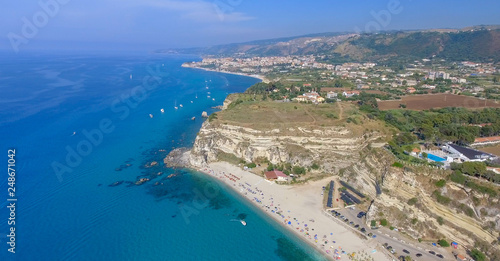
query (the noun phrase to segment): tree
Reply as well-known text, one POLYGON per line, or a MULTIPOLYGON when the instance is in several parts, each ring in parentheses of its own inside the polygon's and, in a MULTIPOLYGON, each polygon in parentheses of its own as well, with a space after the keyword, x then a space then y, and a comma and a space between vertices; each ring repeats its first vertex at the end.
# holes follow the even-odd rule
POLYGON ((274 167, 272 163, 269 163, 268 167, 267 168, 268 171, 270 171, 274 170, 274 167))
POLYGON ((450 245, 446 240, 442 239, 441 238, 438 242, 438 244, 442 247, 449 247, 450 245))
POLYGON ((428 154, 426 152, 422 152, 422 156, 424 159, 428 158, 428 154))
POLYGON ((470 255, 474 260, 479 261, 486 261, 486 257, 484 253, 483 253, 477 249, 472 249, 474 250, 470 251, 470 255))
POLYGON ((382 226, 387 226, 388 225, 388 221, 386 219, 382 219, 381 218, 380 223, 382 226))

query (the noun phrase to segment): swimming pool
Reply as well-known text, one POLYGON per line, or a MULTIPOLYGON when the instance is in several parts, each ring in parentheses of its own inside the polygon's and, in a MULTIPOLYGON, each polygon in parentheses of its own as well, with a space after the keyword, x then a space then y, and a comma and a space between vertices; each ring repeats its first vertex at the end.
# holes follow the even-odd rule
POLYGON ((428 153, 428 158, 433 161, 440 162, 446 161, 446 159, 442 158, 432 154, 428 153))

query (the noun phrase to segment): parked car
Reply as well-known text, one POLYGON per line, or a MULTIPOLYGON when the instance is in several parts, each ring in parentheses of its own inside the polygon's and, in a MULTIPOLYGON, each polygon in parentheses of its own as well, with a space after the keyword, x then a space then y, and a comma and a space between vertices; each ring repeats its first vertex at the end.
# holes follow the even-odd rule
POLYGON ((423 255, 421 253, 417 253, 416 255, 417 257, 421 257, 423 255))
POLYGON ((435 255, 436 253, 435 252, 431 250, 432 251, 429 251, 430 254, 435 255))
POLYGON ((366 232, 366 229, 365 228, 361 228, 361 230, 360 231, 364 233, 366 232))
POLYGON ((403 252, 407 254, 411 254, 410 253, 408 250, 404 249, 403 248, 403 252))
POLYGON ((359 212, 357 216, 359 218, 361 218, 367 214, 364 212, 359 212))
POLYGON ((440 258, 444 258, 444 256, 440 254, 435 255, 440 258))
POLYGON ((353 227, 358 228, 359 226, 359 224, 357 224, 353 227))

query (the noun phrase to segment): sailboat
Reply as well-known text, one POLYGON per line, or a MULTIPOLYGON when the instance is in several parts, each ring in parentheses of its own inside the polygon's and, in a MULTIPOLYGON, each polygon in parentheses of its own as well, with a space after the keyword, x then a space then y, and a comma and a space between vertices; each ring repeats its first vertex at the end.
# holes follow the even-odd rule
POLYGON ((177 111, 178 108, 176 104, 176 100, 175 103, 174 109, 176 109, 177 111))
POLYGON ((131 80, 133 78, 131 73, 129 77, 131 80))
POLYGON ((164 109, 162 107, 160 111, 162 112, 160 113, 164 113, 164 109))
POLYGON ((149 114, 150 118, 153 118, 153 115, 151 114, 149 114))

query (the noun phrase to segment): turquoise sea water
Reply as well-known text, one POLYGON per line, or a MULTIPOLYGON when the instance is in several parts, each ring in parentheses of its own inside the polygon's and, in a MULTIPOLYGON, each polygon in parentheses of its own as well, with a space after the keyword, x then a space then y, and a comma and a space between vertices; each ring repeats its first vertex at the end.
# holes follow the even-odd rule
POLYGON ((198 59, 190 56, 106 56, 4 55, 0 62, 0 142, 3 156, 0 180, 0 260, 322 260, 320 254, 306 245, 239 196, 215 180, 196 172, 166 168, 161 162, 172 148, 192 145, 202 122, 201 111, 213 112, 212 106, 220 105, 228 93, 243 91, 259 80, 253 78, 181 68, 183 62, 198 59), (10 147, 16 150, 16 191, 13 197, 8 196, 7 165, 7 151, 10 147), (17 198, 15 213, 15 255, 8 252, 9 214, 7 198, 17 198), (229 220, 243 218, 247 221, 247 227, 229 220), (141 185, 133 184, 142 177, 152 180, 141 185), (144 167, 153 161, 160 163, 151 167, 144 167))

